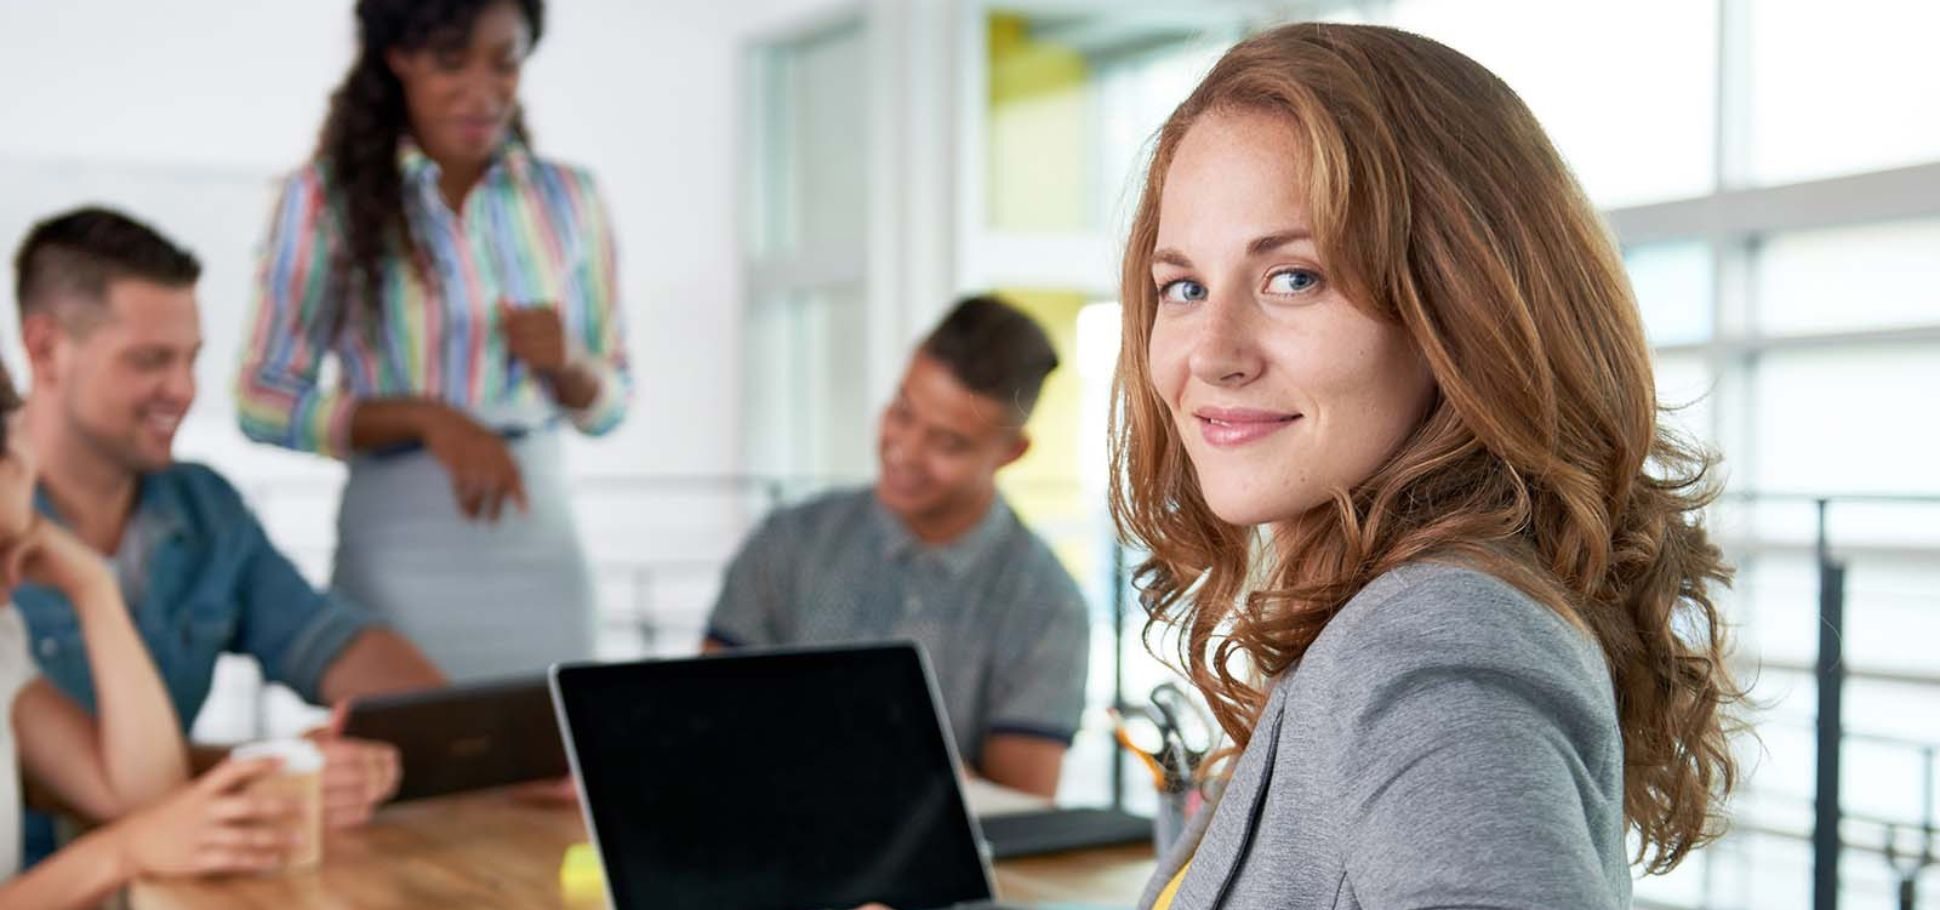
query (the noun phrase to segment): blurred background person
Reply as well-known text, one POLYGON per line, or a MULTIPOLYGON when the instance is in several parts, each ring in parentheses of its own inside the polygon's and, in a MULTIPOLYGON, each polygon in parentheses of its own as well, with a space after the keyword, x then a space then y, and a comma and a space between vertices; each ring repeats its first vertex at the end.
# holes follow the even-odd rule
POLYGON ((340 509, 333 586, 418 640, 447 674, 460 680, 530 671, 592 654, 592 588, 565 481, 559 427, 600 435, 620 423, 630 399, 611 225, 589 173, 534 156, 520 115, 521 70, 544 28, 540 0, 363 0, 356 8, 360 45, 354 65, 333 98, 315 158, 287 180, 273 215, 259 275, 257 309, 238 384, 240 426, 251 439, 349 460, 340 509), (333 359, 337 380, 327 384, 320 370, 333 359))

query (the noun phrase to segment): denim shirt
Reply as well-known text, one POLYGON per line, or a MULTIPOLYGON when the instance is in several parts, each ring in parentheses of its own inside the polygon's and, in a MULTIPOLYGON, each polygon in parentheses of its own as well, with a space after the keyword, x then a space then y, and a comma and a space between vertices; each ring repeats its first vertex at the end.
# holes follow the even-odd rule
MULTIPOLYGON (((147 547, 148 551, 117 562, 145 567, 145 578, 130 586, 132 618, 157 667, 184 731, 192 724, 209 693, 217 657, 226 651, 256 657, 267 678, 288 685, 309 702, 321 702, 320 683, 327 668, 361 631, 379 623, 371 613, 312 587, 274 546, 237 491, 215 471, 199 464, 182 463, 143 476, 129 530, 141 525, 142 533, 124 535, 124 546, 147 547)), ((55 589, 23 584, 12 595, 28 627, 30 646, 43 675, 92 712, 96 696, 81 631, 67 598, 55 589)), ((43 490, 36 494, 37 509, 51 520, 61 520, 43 490)))

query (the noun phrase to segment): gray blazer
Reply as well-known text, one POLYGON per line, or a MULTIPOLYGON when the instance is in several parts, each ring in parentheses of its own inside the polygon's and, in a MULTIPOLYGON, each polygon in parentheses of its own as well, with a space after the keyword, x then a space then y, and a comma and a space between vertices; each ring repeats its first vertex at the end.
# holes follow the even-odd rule
POLYGON ((1148 909, 1182 864, 1191 861, 1172 910, 1416 910, 1595 910, 1629 907, 1631 890, 1623 814, 1623 751, 1612 686, 1601 651, 1589 636, 1506 583, 1471 569, 1413 564, 1376 578, 1338 613, 1295 668, 1281 677, 1218 805, 1199 817, 1161 864, 1140 905, 1148 909))

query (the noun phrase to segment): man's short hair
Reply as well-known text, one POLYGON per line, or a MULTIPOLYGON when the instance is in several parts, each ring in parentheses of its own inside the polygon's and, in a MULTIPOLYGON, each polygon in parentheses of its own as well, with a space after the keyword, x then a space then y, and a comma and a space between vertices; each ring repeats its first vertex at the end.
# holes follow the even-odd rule
POLYGON ((104 301, 111 281, 133 277, 174 288, 192 286, 198 279, 202 268, 196 258, 152 228, 124 214, 106 208, 85 207, 51 217, 34 225, 15 254, 16 299, 21 315, 47 311, 58 300, 73 299, 97 305, 104 301))
POLYGON ((1045 377, 1059 366, 1059 359, 1047 334, 1035 320, 997 296, 985 294, 960 300, 923 342, 919 350, 942 363, 967 389, 1008 406, 1020 427, 1034 411, 1045 377))

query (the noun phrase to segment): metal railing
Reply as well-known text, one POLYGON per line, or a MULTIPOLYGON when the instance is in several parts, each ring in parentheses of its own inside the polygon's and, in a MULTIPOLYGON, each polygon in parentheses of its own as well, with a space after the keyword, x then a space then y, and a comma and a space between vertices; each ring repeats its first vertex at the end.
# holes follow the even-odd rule
MULTIPOLYGON (((1940 744, 1847 732, 1844 721, 1846 683, 1861 676, 1933 688, 1940 695, 1940 678, 1904 673, 1855 673, 1845 660, 1849 564, 1835 549, 1829 525, 1833 508, 1844 505, 1940 506, 1940 496, 1865 494, 1840 495, 1744 492, 1727 495, 1726 501, 1748 505, 1791 503, 1810 506, 1816 511, 1813 547, 1817 584, 1817 655, 1812 667, 1817 706, 1814 718, 1815 778, 1811 834, 1813 910, 1836 910, 1840 905, 1842 853, 1853 848, 1881 854, 1897 879, 1899 908, 1911 910, 1918 906, 1917 885, 1922 872, 1935 863, 1934 787, 1940 744), (1846 811, 1842 799, 1844 746, 1855 741, 1915 750, 1921 757, 1921 820, 1914 826, 1895 819, 1871 818, 1846 811), (1876 850, 1846 841, 1843 830, 1848 819, 1884 828, 1884 844, 1876 850), (1900 846, 1902 831, 1912 827, 1921 846, 1915 851, 1903 851, 1900 846)), ((1782 837, 1796 836, 1792 831, 1768 830, 1759 832, 1782 837)))

